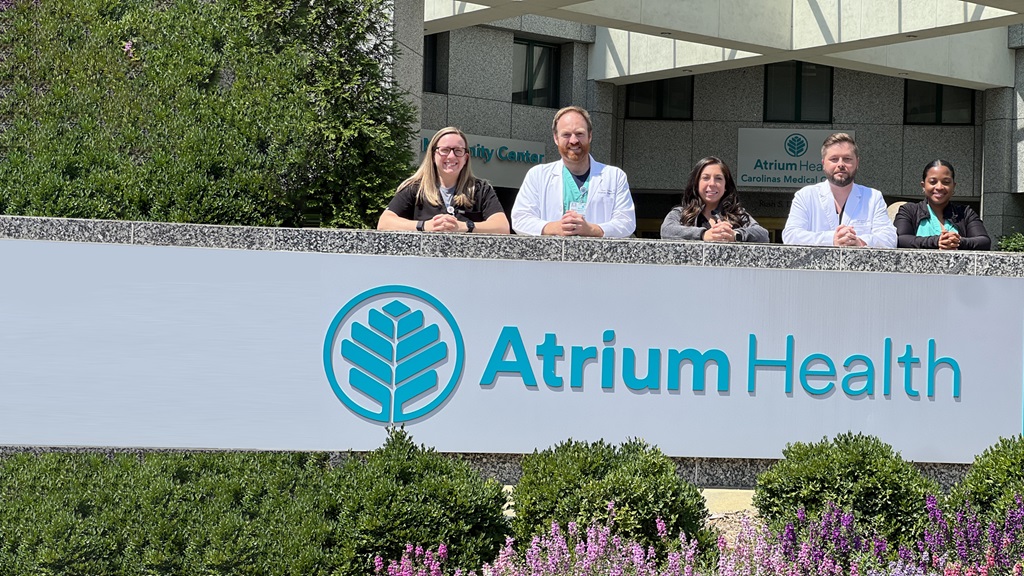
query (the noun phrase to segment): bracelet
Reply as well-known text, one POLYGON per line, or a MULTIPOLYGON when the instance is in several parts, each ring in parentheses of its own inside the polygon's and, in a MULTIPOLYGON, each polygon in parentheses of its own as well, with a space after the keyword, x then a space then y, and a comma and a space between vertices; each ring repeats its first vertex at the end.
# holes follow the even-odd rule
POLYGON ((416 226, 416 230, 423 233, 425 224, 425 220, 421 220, 417 222, 416 226))

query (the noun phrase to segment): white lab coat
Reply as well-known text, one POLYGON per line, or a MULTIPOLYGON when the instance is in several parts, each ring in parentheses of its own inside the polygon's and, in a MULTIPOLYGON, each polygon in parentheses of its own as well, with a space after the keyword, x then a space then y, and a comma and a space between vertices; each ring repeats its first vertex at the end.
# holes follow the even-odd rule
MULTIPOLYGON (((619 168, 602 164, 590 157, 591 170, 587 204, 584 216, 585 220, 602 228, 605 237, 614 238, 628 237, 635 231, 636 225, 634 205, 625 173, 619 168)), ((541 235, 544 225, 550 222, 560 220, 563 214, 563 181, 562 177, 563 161, 558 161, 535 166, 529 170, 519 190, 511 213, 512 227, 519 235, 541 235)))
MULTIPOLYGON (((829 182, 824 181, 796 191, 782 235, 784 244, 833 246, 835 230, 840 224, 829 182)), ((855 184, 843 210, 842 224, 853 226, 857 234, 869 247, 886 248, 895 248, 897 240, 896 230, 888 216, 884 198, 878 190, 855 184)))

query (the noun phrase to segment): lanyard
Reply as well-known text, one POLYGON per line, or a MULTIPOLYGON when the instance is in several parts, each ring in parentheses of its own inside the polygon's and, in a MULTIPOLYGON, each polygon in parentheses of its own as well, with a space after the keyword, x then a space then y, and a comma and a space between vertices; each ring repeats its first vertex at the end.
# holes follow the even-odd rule
POLYGON ((583 184, 578 186, 575 177, 569 172, 568 168, 563 165, 562 177, 563 183, 563 210, 568 211, 573 204, 585 205, 587 202, 591 174, 588 173, 587 177, 583 184))

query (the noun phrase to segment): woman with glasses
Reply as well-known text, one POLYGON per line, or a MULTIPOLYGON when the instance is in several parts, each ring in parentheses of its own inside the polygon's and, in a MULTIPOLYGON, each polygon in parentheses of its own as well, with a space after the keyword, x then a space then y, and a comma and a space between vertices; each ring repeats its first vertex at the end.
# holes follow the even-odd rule
POLYGON ((768 233, 740 204, 737 188, 728 166, 717 157, 706 157, 699 161, 691 172, 682 197, 682 204, 673 208, 663 221, 660 238, 727 242, 739 241, 764 243, 769 241, 768 233))
POLYGON ((440 130, 432 138, 420 166, 412 176, 400 184, 395 196, 379 218, 377 230, 386 230, 437 232, 468 232, 508 234, 510 230, 509 223, 493 188, 488 182, 474 177, 471 170, 468 141, 462 131, 452 126, 440 130))

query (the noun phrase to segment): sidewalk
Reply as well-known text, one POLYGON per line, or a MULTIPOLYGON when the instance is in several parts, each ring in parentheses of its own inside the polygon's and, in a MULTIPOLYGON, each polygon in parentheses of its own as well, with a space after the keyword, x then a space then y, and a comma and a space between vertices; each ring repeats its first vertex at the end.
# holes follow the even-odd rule
POLYGON ((713 516, 723 514, 741 511, 750 511, 754 510, 752 503, 753 490, 731 489, 704 489, 700 492, 704 495, 709 513, 713 516))

